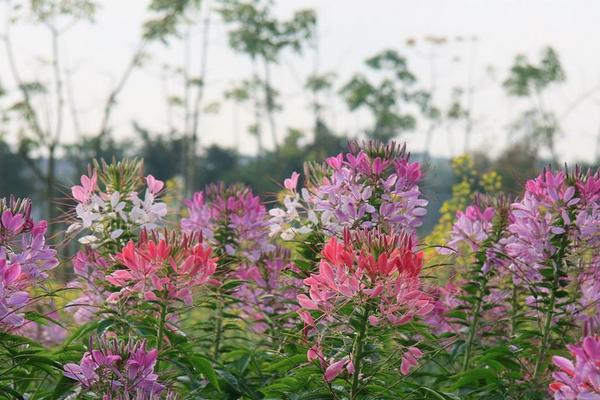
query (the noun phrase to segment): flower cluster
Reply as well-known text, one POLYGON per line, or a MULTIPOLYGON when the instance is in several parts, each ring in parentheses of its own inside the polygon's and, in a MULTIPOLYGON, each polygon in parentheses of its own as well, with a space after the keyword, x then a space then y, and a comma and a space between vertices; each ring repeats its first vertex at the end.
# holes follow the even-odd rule
POLYGON ((329 235, 340 234, 346 228, 379 229, 392 233, 406 232, 413 233, 422 223, 422 219, 426 212, 427 201, 422 199, 418 184, 422 177, 419 163, 410 163, 404 148, 393 143, 387 146, 371 143, 361 146, 352 142, 348 153, 328 158, 324 166, 307 165, 305 169, 309 184, 298 192, 297 185, 299 175, 295 173, 283 183, 288 192, 283 201, 285 209, 277 208, 270 210, 271 218, 270 230, 272 235, 279 235, 286 240, 292 240, 296 234, 305 234, 319 228, 329 235))
POLYGON ((182 220, 181 225, 183 232, 200 233, 213 248, 220 258, 219 276, 235 278, 245 281, 230 294, 239 300, 239 310, 246 320, 250 321, 254 331, 264 332, 277 316, 293 310, 298 284, 296 280, 287 276, 286 272, 293 269, 289 252, 275 246, 268 236, 267 212, 259 197, 254 195, 249 188, 238 184, 227 186, 219 183, 207 187, 204 191, 195 193, 192 199, 184 202, 188 208, 188 217, 182 220))
POLYGON ((75 288, 81 290, 80 296, 71 302, 69 304, 68 310, 73 312, 75 323, 82 324, 91 321, 105 302, 106 299, 110 294, 106 286, 106 275, 109 271, 109 262, 96 251, 88 246, 85 249, 78 252, 73 259, 73 268, 76 278, 68 284, 68 288, 75 288))
POLYGON ((445 254, 449 254, 453 252, 459 253, 459 245, 466 244, 471 252, 478 251, 483 242, 488 238, 492 227, 492 221, 496 211, 491 207, 487 207, 483 209, 477 205, 469 205, 463 213, 463 211, 458 211, 456 215, 456 220, 450 233, 450 240, 445 247, 439 249, 440 253, 445 254))
POLYGON ((578 171, 569 176, 564 171, 554 172, 547 170, 535 179, 527 182, 525 193, 521 201, 514 203, 511 211, 512 221, 508 228, 510 235, 506 244, 506 252, 515 262, 517 270, 529 280, 536 281, 540 279, 539 270, 548 264, 557 251, 556 240, 562 237, 569 241, 570 253, 576 253, 583 249, 594 248, 600 234, 600 216, 597 212, 600 189, 600 175, 582 174, 578 171))
POLYGON ((145 342, 136 342, 130 339, 126 344, 116 339, 107 339, 103 337, 94 342, 91 338, 88 352, 84 354, 79 364, 69 363, 64 365, 64 376, 77 381, 85 391, 91 392, 105 399, 123 400, 130 399, 148 400, 157 398, 165 390, 165 386, 159 382, 155 369, 158 353, 156 349, 147 350, 145 342))
POLYGON ((302 281, 289 276, 289 272, 297 272, 294 265, 290 260, 290 252, 280 248, 273 252, 267 254, 252 266, 241 265, 237 270, 236 277, 246 282, 238 287, 233 294, 241 303, 241 313, 252 322, 254 331, 263 332, 269 327, 270 321, 297 309, 295 300, 302 281))
POLYGON ((600 338, 589 336, 584 338, 580 345, 569 345, 568 349, 573 357, 573 361, 560 356, 553 356, 553 362, 560 370, 553 374, 554 381, 549 386, 551 392, 556 400, 600 399, 600 338))
POLYGON ((76 185, 71 188, 73 197, 77 204, 75 208, 77 221, 70 224, 67 233, 82 232, 89 233, 78 240, 83 244, 90 244, 97 246, 113 241, 124 243, 133 236, 138 234, 141 229, 154 229, 160 225, 167 212, 167 205, 155 200, 164 187, 164 183, 150 175, 143 179, 142 174, 142 163, 134 161, 125 161, 114 164, 95 167, 89 176, 81 175, 81 185, 76 185), (146 186, 143 200, 139 194, 146 186))
POLYGON ((107 300, 112 303, 122 298, 138 294, 142 299, 152 301, 165 300, 170 301, 181 300, 188 305, 192 303, 192 291, 196 287, 207 283, 216 270, 216 258, 211 256, 212 249, 197 239, 197 235, 184 235, 178 238, 176 234, 165 233, 165 238, 159 239, 156 233, 151 238, 144 231, 137 245, 131 240, 115 257, 121 267, 108 275, 105 279, 120 290, 111 294, 107 300))
POLYGON ((10 199, 0 199, 0 330, 7 330, 20 326, 25 321, 21 312, 30 301, 29 289, 37 285, 47 278, 47 271, 57 266, 58 262, 55 251, 48 246, 45 241, 45 236, 47 229, 47 221, 34 222, 31 216, 31 203, 29 199, 20 200, 12 198, 10 199))
POLYGON ((269 242, 265 207, 261 202, 259 197, 254 195, 250 189, 242 185, 236 185, 226 186, 222 184, 214 184, 207 187, 204 191, 195 193, 191 200, 184 201, 188 209, 189 216, 181 221, 182 231, 190 233, 201 233, 207 242, 215 248, 219 257, 224 255, 235 258, 241 262, 254 263, 263 255, 274 250, 274 246, 269 242))
MULTIPOLYGON (((407 323, 417 316, 424 316, 431 312, 434 306, 430 297, 421 290, 420 275, 423 263, 421 252, 415 252, 413 240, 410 235, 388 235, 377 231, 359 231, 351 232, 345 230, 343 243, 334 237, 329 239, 323 250, 318 272, 305 279, 304 283, 308 288, 308 295, 302 294, 298 296, 298 301, 302 309, 298 312, 305 323, 307 332, 317 331, 317 344, 309 350, 309 359, 322 352, 321 343, 333 317, 340 319, 339 309, 349 304, 354 308, 363 308, 365 323, 374 326, 390 325, 395 326, 407 323)), ((345 368, 351 373, 355 361, 349 356, 344 356, 330 362, 320 356, 327 380, 331 380, 345 368)), ((416 363, 417 352, 412 352, 404 366, 416 363)))

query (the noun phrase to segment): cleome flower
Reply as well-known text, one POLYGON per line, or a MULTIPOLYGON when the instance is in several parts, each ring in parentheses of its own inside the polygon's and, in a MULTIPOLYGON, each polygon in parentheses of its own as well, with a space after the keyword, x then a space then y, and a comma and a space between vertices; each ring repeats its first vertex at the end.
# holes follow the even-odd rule
POLYGON ((376 227, 388 233, 408 232, 412 234, 422 223, 422 219, 426 212, 427 201, 421 198, 421 193, 418 185, 422 177, 419 163, 411 163, 403 145, 399 146, 394 143, 384 146, 370 142, 360 145, 354 141, 349 147, 349 152, 328 158, 324 165, 305 164, 305 171, 307 185, 298 191, 297 186, 299 174, 295 173, 283 183, 287 193, 283 200, 284 208, 275 208, 270 211, 270 235, 278 235, 285 240, 291 240, 298 234, 306 234, 316 229, 323 230, 327 235, 341 234, 345 228, 371 229, 376 227))
POLYGON ((47 277, 47 271, 57 266, 56 251, 50 248, 45 241, 45 236, 47 229, 47 221, 34 222, 31 216, 31 201, 27 199, 11 199, 0 199, 0 331, 6 331, 14 329, 23 324, 24 320, 22 312, 30 301, 29 289, 41 284, 47 277))
POLYGON ((92 320, 101 308, 110 293, 107 288, 106 275, 109 271, 109 261, 100 255, 97 250, 92 249, 89 245, 79 251, 73 259, 73 268, 75 276, 74 280, 68 283, 68 287, 81 290, 80 296, 69 303, 67 310, 73 313, 74 321, 79 324, 83 324, 92 320))
POLYGON ((600 338, 588 336, 578 345, 571 345, 567 346, 574 360, 555 355, 552 359, 555 366, 559 368, 559 371, 553 373, 553 381, 549 386, 550 391, 553 395, 555 400, 600 399, 600 338))
MULTIPOLYGON (((304 284, 309 287, 308 294, 298 295, 298 302, 304 311, 313 310, 328 314, 334 312, 339 305, 350 300, 359 304, 374 301, 377 305, 376 310, 369 318, 371 325, 376 325, 385 320, 394 326, 408 322, 415 316, 427 315, 433 308, 430 297, 421 291, 420 273, 422 268, 422 252, 414 252, 414 243, 409 235, 386 235, 379 232, 360 231, 353 233, 345 231, 345 239, 342 243, 336 238, 330 238, 323 250, 318 272, 305 279, 304 284)), ((314 325, 314 321, 304 319, 310 325, 314 325)), ((305 311, 301 316, 308 316, 305 311)))
POLYGON ((191 233, 201 233, 210 245, 214 247, 218 255, 234 258, 243 263, 251 264, 257 261, 261 256, 274 250, 274 246, 269 241, 266 217, 267 212, 259 197, 254 195, 250 189, 245 186, 237 184, 229 186, 221 184, 214 184, 206 187, 204 191, 195 193, 191 200, 185 200, 189 216, 181 220, 181 227, 184 232, 191 233))
POLYGON ((115 339, 109 339, 102 337, 95 341, 90 339, 88 351, 84 354, 79 364, 71 363, 65 364, 63 368, 66 377, 77 381, 84 391, 93 393, 104 399, 113 399, 117 400, 134 399, 144 400, 158 399, 160 395, 166 391, 164 385, 159 382, 158 376, 154 371, 157 361, 158 353, 156 349, 147 350, 145 342, 137 342, 131 339, 126 342, 115 339))
MULTIPOLYGON (((323 371, 325 380, 330 381, 345 371, 354 375, 354 353, 348 355, 347 350, 327 347, 324 338, 328 338, 338 330, 331 328, 337 324, 342 331, 349 329, 351 325, 348 315, 340 311, 344 308, 352 310, 363 309, 364 323, 374 327, 395 326, 405 324, 417 317, 425 316, 433 310, 434 306, 432 299, 422 291, 420 277, 423 264, 423 253, 415 251, 414 240, 411 235, 384 234, 378 230, 362 230, 351 232, 345 229, 343 242, 334 237, 330 238, 322 250, 319 270, 303 281, 309 293, 298 295, 297 299, 300 306, 299 315, 304 322, 306 335, 314 334, 316 343, 308 350, 307 357, 309 361, 318 360, 323 371)), ((406 375, 423 354, 415 347, 410 347, 404 353, 400 370, 406 375)))
POLYGON ((144 230, 137 245, 131 240, 114 258, 119 264, 116 270, 105 278, 110 283, 121 290, 113 293, 108 298, 108 302, 114 302, 123 297, 139 295, 142 299, 151 301, 162 300, 172 301, 181 300, 188 305, 192 303, 192 291, 195 287, 207 283, 216 269, 216 258, 212 256, 212 249, 203 243, 199 235, 186 235, 180 236, 166 232, 163 238, 159 238, 156 231, 149 235, 144 230))
POLYGON ((143 229, 154 229, 161 225, 163 219, 167 213, 166 204, 156 201, 164 186, 163 182, 149 175, 144 179, 142 175, 143 163, 135 161, 124 161, 109 165, 103 161, 100 166, 97 162, 88 177, 84 174, 81 178, 81 184, 73 186, 71 190, 73 198, 76 202, 75 212, 76 220, 69 227, 66 233, 87 233, 78 240, 83 244, 88 244, 98 247, 104 244, 114 242, 118 244, 123 244, 136 235, 143 229), (140 197, 141 190, 144 190, 144 197, 140 197))

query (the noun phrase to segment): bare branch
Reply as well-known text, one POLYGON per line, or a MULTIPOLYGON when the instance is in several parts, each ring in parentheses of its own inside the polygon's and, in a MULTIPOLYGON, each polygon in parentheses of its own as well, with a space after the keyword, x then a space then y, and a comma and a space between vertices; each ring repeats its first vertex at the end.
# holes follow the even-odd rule
POLYGON ((100 149, 100 141, 108 134, 108 127, 114 106, 116 104, 118 96, 124 88, 132 73, 136 66, 137 66, 146 46, 147 43, 144 39, 138 46, 127 66, 123 74, 117 84, 109 94, 109 95, 104 106, 103 115, 97 137, 98 138, 96 152, 98 156, 100 149))

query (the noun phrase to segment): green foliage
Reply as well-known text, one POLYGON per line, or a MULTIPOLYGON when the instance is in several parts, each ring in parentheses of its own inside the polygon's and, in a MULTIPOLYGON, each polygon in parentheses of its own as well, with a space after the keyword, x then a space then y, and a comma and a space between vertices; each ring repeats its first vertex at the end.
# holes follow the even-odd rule
POLYGON ((393 50, 386 50, 368 59, 366 65, 383 76, 378 83, 371 82, 367 77, 361 74, 356 74, 341 88, 340 93, 351 112, 363 107, 370 112, 374 120, 374 127, 366 131, 367 137, 386 142, 396 137, 402 132, 412 130, 416 124, 416 117, 411 113, 404 110, 410 102, 421 102, 422 107, 427 108, 423 93, 417 95, 410 90, 416 79, 413 73, 409 70, 406 58, 393 50))

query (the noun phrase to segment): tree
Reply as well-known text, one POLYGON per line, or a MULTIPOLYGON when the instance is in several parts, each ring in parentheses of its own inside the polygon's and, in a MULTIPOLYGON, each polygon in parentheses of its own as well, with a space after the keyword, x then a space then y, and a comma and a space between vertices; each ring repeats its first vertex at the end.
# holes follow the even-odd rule
MULTIPOLYGON (((61 55, 61 38, 75 24, 81 21, 92 21, 95 11, 95 3, 87 0, 60 1, 40 0, 32 0, 24 13, 20 4, 7 1, 7 19, 3 36, 7 59, 14 84, 18 91, 17 99, 9 109, 18 118, 16 122, 19 139, 19 152, 38 180, 44 185, 47 204, 46 215, 51 222, 58 216, 54 202, 57 187, 56 158, 64 133, 65 103, 64 73, 61 55), (51 38, 50 58, 43 64, 50 69, 50 84, 45 84, 42 80, 23 78, 14 53, 10 27, 28 14, 35 22, 46 28, 51 38), (52 113, 52 119, 44 119, 40 116, 48 107, 52 113), (46 157, 45 165, 38 163, 34 154, 38 153, 46 157), (50 98, 53 105, 45 103, 50 98)), ((54 224, 49 226, 54 230, 54 224)))
MULTIPOLYGON (((263 107, 271 133, 273 145, 277 148, 279 144, 274 113, 281 108, 276 101, 277 91, 273 88, 272 75, 272 66, 279 63, 282 52, 287 49, 300 53, 314 34, 316 22, 316 16, 313 10, 302 10, 295 12, 290 20, 278 20, 271 12, 272 4, 271 0, 254 0, 247 2, 239 0, 221 0, 221 7, 219 11, 225 22, 233 26, 229 33, 229 43, 233 50, 246 55, 251 59, 253 70, 253 78, 247 82, 254 82, 252 89, 262 88, 264 99, 263 107), (260 62, 264 70, 262 78, 258 72, 260 62)), ((255 129, 259 142, 262 134, 260 125, 256 124, 255 129)), ((253 93, 255 108, 258 109, 260 103, 257 94, 253 93)))
POLYGON ((172 71, 176 77, 182 82, 182 89, 176 94, 167 93, 169 107, 176 106, 183 111, 181 130, 184 143, 180 160, 184 186, 184 192, 187 196, 191 196, 196 173, 198 138, 198 132, 206 85, 212 12, 212 5, 210 0, 151 0, 149 8, 155 15, 145 23, 144 37, 149 41, 167 44, 175 40, 183 41, 183 62, 174 66, 167 65, 165 71, 172 71), (197 25, 202 27, 202 33, 199 51, 199 59, 194 73, 192 70, 193 38, 191 33, 192 28, 197 25))
POLYGON ((409 70, 406 58, 402 56, 393 50, 385 50, 366 60, 366 64, 372 71, 384 76, 378 83, 371 82, 364 74, 356 74, 342 88, 340 92, 351 112, 361 108, 367 109, 373 117, 374 125, 365 132, 368 137, 386 142, 406 131, 413 130, 417 122, 414 113, 406 109, 413 100, 413 94, 412 88, 416 81, 415 75, 409 70))
POLYGON ((558 55, 550 46, 542 50, 538 63, 531 63, 525 55, 517 55, 506 79, 502 84, 510 96, 528 99, 531 104, 512 125, 511 130, 515 132, 520 132, 524 134, 524 140, 531 142, 531 146, 539 146, 544 147, 548 150, 553 161, 556 162, 557 158, 555 143, 560 130, 560 122, 555 113, 547 108, 544 97, 548 90, 554 85, 560 84, 567 79, 558 55))

